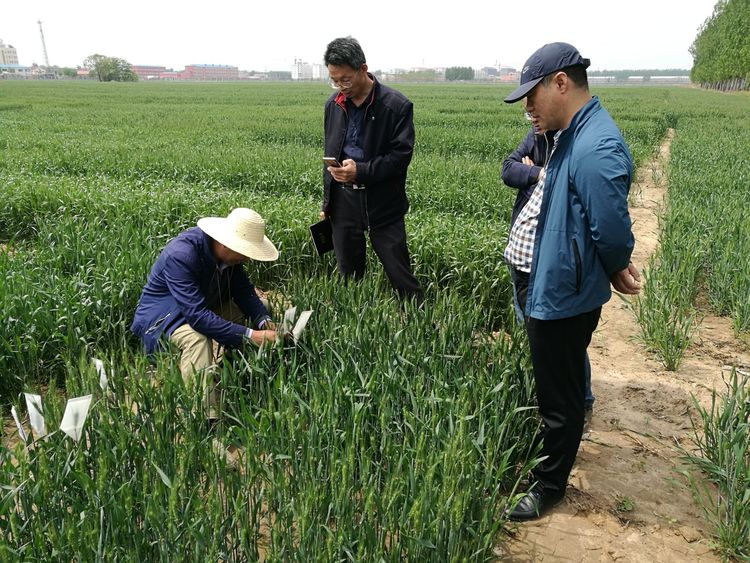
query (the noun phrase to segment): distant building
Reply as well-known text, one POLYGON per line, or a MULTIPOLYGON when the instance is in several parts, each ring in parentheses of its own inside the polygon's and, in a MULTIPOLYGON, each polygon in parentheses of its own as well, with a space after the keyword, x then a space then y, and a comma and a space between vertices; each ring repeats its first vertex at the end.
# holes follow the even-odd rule
POLYGON ((498 75, 498 81, 505 83, 515 83, 520 81, 520 74, 516 71, 498 75))
POLYGON ((589 84, 612 84, 617 82, 617 78, 614 76, 588 76, 588 80, 589 84))
POLYGON ((289 71, 269 71, 267 74, 269 80, 274 81, 288 81, 292 80, 292 73, 289 71))
POLYGON ((187 65, 183 72, 186 80, 207 81, 214 81, 239 80, 239 72, 238 67, 226 65, 197 64, 195 65, 187 65))
POLYGON ((268 80, 267 74, 254 71, 240 70, 238 76, 240 80, 252 80, 256 81, 261 80, 268 80))
POLYGON ((291 68, 291 76, 292 80, 312 80, 313 74, 312 65, 303 61, 299 59, 295 59, 294 63, 291 68))
POLYGON ((185 71, 168 71, 160 73, 159 77, 162 80, 167 80, 171 81, 178 80, 187 80, 188 78, 185 71))
POLYGON ((163 73, 167 72, 167 68, 163 66, 145 65, 131 65, 131 70, 138 76, 139 80, 147 80, 156 78, 160 78, 163 73))
POLYGON ((328 71, 326 66, 321 64, 312 64, 305 62, 300 59, 295 59, 294 63, 291 68, 291 79, 297 81, 324 80, 328 80, 328 71))
POLYGON ((6 45, 1 38, 0 41, 0 65, 18 65, 18 58, 16 49, 11 45, 6 45))
POLYGON ((651 76, 649 81, 653 84, 687 84, 691 83, 689 75, 676 75, 674 76, 651 76))
POLYGON ((327 81, 329 77, 327 66, 320 64, 312 64, 312 79, 315 80, 327 81))

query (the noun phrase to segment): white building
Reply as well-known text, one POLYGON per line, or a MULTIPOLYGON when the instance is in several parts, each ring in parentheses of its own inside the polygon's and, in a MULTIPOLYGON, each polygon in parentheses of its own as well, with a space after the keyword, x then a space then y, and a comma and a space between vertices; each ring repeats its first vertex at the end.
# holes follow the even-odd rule
POLYGON ((313 80, 327 81, 329 77, 328 70, 326 66, 322 64, 312 64, 312 76, 313 80))
POLYGON ((0 65, 18 65, 18 58, 16 49, 11 45, 6 45, 0 38, 0 65))
POLYGON ((328 71, 326 66, 322 64, 312 64, 304 62, 300 59, 295 59, 295 61, 291 68, 291 72, 292 80, 298 81, 327 81, 329 77, 328 71))
POLYGON ((311 64, 304 62, 300 59, 295 59, 295 61, 291 68, 292 80, 308 80, 308 81, 313 79, 313 68, 311 64))

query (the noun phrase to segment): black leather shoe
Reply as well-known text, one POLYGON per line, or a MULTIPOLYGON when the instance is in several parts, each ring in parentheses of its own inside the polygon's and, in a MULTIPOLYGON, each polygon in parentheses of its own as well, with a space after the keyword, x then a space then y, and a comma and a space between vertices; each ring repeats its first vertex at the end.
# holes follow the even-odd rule
POLYGON ((540 517, 550 508, 562 501, 563 495, 557 495, 553 496, 538 488, 535 488, 524 495, 509 515, 509 519, 515 522, 536 519, 540 517))

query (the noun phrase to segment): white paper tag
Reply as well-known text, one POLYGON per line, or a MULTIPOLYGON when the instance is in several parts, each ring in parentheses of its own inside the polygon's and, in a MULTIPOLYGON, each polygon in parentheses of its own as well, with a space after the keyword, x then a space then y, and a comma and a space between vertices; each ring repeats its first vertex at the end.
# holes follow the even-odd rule
POLYGON ((296 314, 296 305, 287 309, 284 314, 281 330, 281 334, 285 334, 290 331, 294 323, 294 318, 296 314))
POLYGON ((46 435, 46 429, 45 420, 43 416, 41 396, 36 394, 24 393, 30 424, 36 438, 42 437, 46 435))
POLYGON ((313 311, 311 310, 306 310, 301 313, 299 318, 296 323, 292 332, 293 338, 295 343, 297 343, 313 311))
POLYGON ((88 395, 68 400, 61 424, 60 429, 77 442, 80 440, 84 423, 86 419, 90 403, 93 395, 88 395))
POLYGON ((91 358, 96 368, 96 372, 99 376, 99 383, 102 390, 106 392, 108 385, 108 381, 106 373, 103 362, 99 359, 95 358, 91 358))
POLYGON ((27 440, 27 436, 25 431, 21 424, 14 405, 11 409, 11 413, 13 417, 17 427, 19 438, 25 443, 27 440))

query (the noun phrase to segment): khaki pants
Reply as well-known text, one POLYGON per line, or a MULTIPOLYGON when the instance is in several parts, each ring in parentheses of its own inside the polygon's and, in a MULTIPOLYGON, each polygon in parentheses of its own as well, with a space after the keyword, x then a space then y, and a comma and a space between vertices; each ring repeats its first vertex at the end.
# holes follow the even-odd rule
MULTIPOLYGON (((218 343, 206 336, 194 330, 190 325, 186 323, 175 330, 170 337, 170 341, 179 348, 181 354, 180 361, 180 369, 183 380, 187 386, 191 387, 196 376, 201 378, 200 386, 203 396, 203 405, 207 413, 207 418, 213 419, 218 418, 218 400, 219 396, 217 367, 223 356, 224 349, 218 343)), ((247 320, 240 309, 233 301, 229 302, 212 311, 218 315, 228 321, 244 325, 247 320)))

